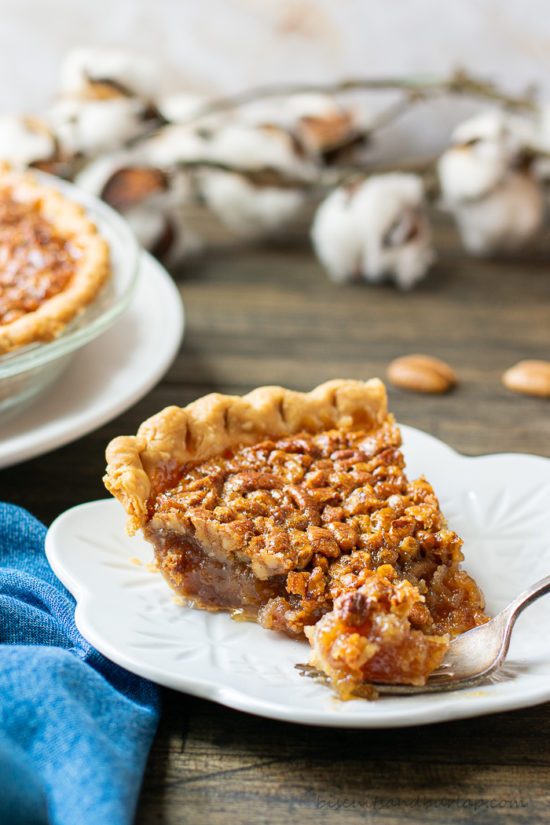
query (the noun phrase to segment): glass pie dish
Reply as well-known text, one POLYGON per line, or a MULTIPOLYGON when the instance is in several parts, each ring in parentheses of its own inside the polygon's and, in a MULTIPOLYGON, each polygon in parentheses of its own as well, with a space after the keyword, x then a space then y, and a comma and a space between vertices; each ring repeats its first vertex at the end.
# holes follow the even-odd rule
POLYGON ((86 213, 109 246, 111 277, 93 301, 68 324, 54 340, 45 342, 36 342, 0 355, 0 421, 32 401, 55 381, 78 350, 108 329, 127 307, 131 299, 137 280, 139 257, 139 246, 129 226, 116 212, 107 205, 70 184, 43 173, 35 173, 34 177, 41 183, 58 191, 68 199, 82 205, 86 213))

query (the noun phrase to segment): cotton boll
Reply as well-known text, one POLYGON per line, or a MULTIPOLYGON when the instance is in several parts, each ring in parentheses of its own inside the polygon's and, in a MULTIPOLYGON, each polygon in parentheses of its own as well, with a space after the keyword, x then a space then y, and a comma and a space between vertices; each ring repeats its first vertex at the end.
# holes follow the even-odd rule
POLYGON ((370 177, 358 191, 354 199, 358 225, 363 229, 365 241, 362 258, 362 273, 368 281, 379 281, 389 274, 402 289, 409 289, 424 276, 434 259, 429 224, 425 215, 424 189, 422 180, 414 175, 395 173, 370 177))
POLYGON ((534 122, 533 136, 532 143, 534 150, 546 154, 550 154, 550 104, 546 103, 539 106, 534 122))
POLYGON ((438 174, 444 202, 450 204, 481 197, 499 183, 506 175, 532 140, 532 125, 527 119, 497 111, 489 111, 481 114, 459 125, 452 134, 452 146, 442 154, 438 164, 438 174))
POLYGON ((293 131, 307 152, 314 156, 322 156, 355 140, 359 133, 359 126, 351 110, 344 109, 335 99, 328 95, 310 93, 290 96, 285 103, 294 120, 293 131))
POLYGON ((213 133, 208 150, 210 159, 238 168, 249 170, 268 168, 274 169, 290 175, 306 179, 312 176, 314 170, 310 163, 301 156, 291 135, 277 126, 250 127, 245 125, 230 123, 213 133))
POLYGON ((289 111, 285 105, 286 98, 274 97, 267 97, 254 100, 239 107, 232 112, 233 119, 243 125, 255 128, 263 126, 267 124, 275 126, 285 130, 291 130, 295 123, 296 119, 294 115, 289 111))
POLYGON ((152 250, 156 244, 166 231, 166 220, 164 214, 157 208, 146 205, 139 205, 127 210, 124 216, 142 247, 148 250, 152 250))
POLYGON ((165 120, 170 123, 186 123, 195 116, 206 106, 208 100, 207 96, 184 92, 161 97, 157 104, 158 110, 165 120))
MULTIPOLYGON (((100 197, 126 217, 135 207, 148 206, 147 216, 152 211, 164 214, 174 211, 180 206, 194 198, 195 194, 194 184, 185 173, 174 170, 167 170, 151 167, 144 163, 138 151, 105 156, 89 163, 77 176, 75 180, 77 185, 94 195, 100 197)), ((135 221, 141 222, 139 209, 135 221)), ((156 236, 158 230, 152 229, 152 233, 156 236)))
POLYGON ((434 258, 428 221, 424 214, 424 194, 422 180, 416 176, 396 173, 371 177, 361 184, 352 188, 341 188, 332 193, 321 205, 316 214, 312 229, 312 238, 315 251, 333 279, 337 281, 349 280, 357 274, 372 282, 379 281, 388 276, 392 277, 401 288, 408 289, 425 275, 434 258))
POLYGON ((293 94, 283 98, 256 101, 243 107, 236 114, 245 124, 257 126, 266 125, 277 126, 293 135, 300 145, 304 153, 317 162, 328 154, 357 140, 363 132, 356 115, 352 110, 344 108, 333 96, 318 93, 293 94))
POLYGON ((534 133, 532 141, 532 147, 535 157, 533 163, 533 173, 536 178, 547 184, 550 179, 550 104, 547 103, 540 106, 534 121, 534 133))
POLYGON ((249 239, 265 237, 279 233, 297 217, 304 205, 305 197, 300 190, 270 187, 257 187, 238 174, 214 171, 206 171, 199 176, 200 191, 206 203, 219 219, 239 237, 249 239))
POLYGON ((258 126, 269 124, 277 125, 286 130, 292 130, 300 119, 305 117, 326 118, 338 117, 345 111, 337 101, 329 95, 314 92, 294 94, 282 97, 260 99, 244 105, 236 112, 237 117, 249 125, 258 126))
POLYGON ((176 267, 203 251, 205 245, 200 236, 189 228, 184 219, 177 209, 167 211, 166 215, 166 233, 161 237, 152 251, 167 267, 176 267))
POLYGON ((498 183, 506 173, 509 165, 508 159, 496 144, 488 144, 484 141, 480 146, 472 145, 457 146, 444 152, 438 162, 438 175, 443 201, 448 206, 467 200, 475 199, 481 197, 498 183))
MULTIPOLYGON (((93 86, 110 87, 121 95, 136 96, 151 100, 156 93, 159 83, 159 75, 156 62, 150 58, 121 49, 107 49, 88 47, 80 47, 69 52, 61 66, 60 80, 61 94, 86 99, 97 97, 93 86)), ((103 92, 98 88, 100 96, 103 92)))
POLYGON ((211 98, 198 94, 184 92, 161 97, 156 104, 157 111, 168 124, 184 125, 190 128, 214 131, 233 118, 233 114, 226 111, 216 112, 211 114, 199 115, 210 102, 211 98))
POLYGON ((190 162, 220 163, 236 169, 253 170, 269 168, 290 176, 308 179, 313 175, 313 166, 300 155, 291 136, 277 127, 253 127, 231 123, 213 131, 182 124, 169 125, 164 127, 153 137, 142 144, 142 152, 152 165, 166 166, 190 162))
POLYGON ((96 159, 83 168, 75 178, 75 182, 79 187, 104 200, 119 211, 128 222, 141 245, 168 264, 175 264, 196 253, 202 245, 198 237, 185 226, 178 207, 193 197, 194 192, 187 176, 176 171, 166 171, 145 165, 139 147, 133 151, 116 153, 96 159))
POLYGON ((313 246, 317 256, 333 281, 340 283, 350 280, 361 274, 361 261, 364 237, 357 225, 353 206, 353 191, 346 187, 339 187, 329 194, 317 208, 311 231, 313 246))
POLYGON ((533 145, 533 124, 526 119, 500 112, 492 112, 474 118, 458 127, 453 135, 456 145, 445 151, 437 164, 443 203, 454 216, 465 247, 474 254, 482 255, 519 248, 529 241, 541 226, 544 216, 543 194, 531 168, 525 168, 523 157, 526 150, 533 145))
POLYGON ((79 188, 83 189, 96 197, 102 197, 102 193, 107 183, 119 170, 134 166, 138 164, 140 160, 139 156, 132 152, 116 152, 109 154, 103 155, 87 163, 77 174, 74 181, 79 188))
POLYGON ((471 142, 484 140, 500 144, 511 158, 524 148, 532 140, 533 132, 533 123, 531 119, 525 117, 500 110, 489 110, 472 117, 455 127, 452 136, 452 144, 461 145, 471 142))
POLYGON ((542 224, 545 212, 544 197, 540 186, 528 172, 513 171, 496 187, 482 199, 455 205, 453 212, 465 248, 474 255, 485 255, 501 251, 513 251, 525 245, 536 235, 542 224))
POLYGON ((143 133, 145 126, 144 118, 145 114, 143 103, 137 99, 121 98, 98 101, 82 101, 74 99, 65 99, 58 102, 49 112, 49 121, 62 149, 65 154, 91 156, 116 150, 143 133))
POLYGON ((53 134, 46 124, 35 118, 13 115, 0 116, 0 159, 7 162, 15 168, 24 168, 34 163, 51 160, 56 154, 56 142, 53 134))
POLYGON ((306 117, 332 117, 340 115, 344 110, 340 103, 330 95, 317 92, 308 92, 304 93, 298 93, 290 95, 286 98, 285 107, 290 114, 295 118, 306 117))
POLYGON ((210 160, 210 139, 194 127, 181 124, 166 125, 158 131, 154 136, 142 142, 140 148, 144 159, 153 166, 164 168, 189 161, 210 160))
POLYGON ((177 210, 169 209, 164 211, 150 204, 142 204, 129 209, 124 215, 141 246, 150 252, 167 266, 175 266, 195 255, 203 246, 199 237, 185 226, 183 219, 177 210))
POLYGON ((136 205, 146 201, 150 203, 154 201, 160 205, 164 204, 169 187, 168 177, 163 171, 142 166, 122 166, 111 173, 105 180, 98 194, 106 202, 118 211, 123 212, 136 205))
POLYGON ((308 154, 328 163, 345 150, 353 147, 362 146, 365 141, 364 135, 356 128, 351 117, 345 113, 331 117, 302 117, 296 127, 296 136, 308 154))
POLYGON ((365 244, 362 270, 366 279, 372 282, 380 281, 387 275, 391 275, 401 289, 410 289, 424 277, 435 258, 431 242, 431 235, 427 218, 414 207, 409 207, 397 216, 395 222, 381 242, 378 236, 365 244))

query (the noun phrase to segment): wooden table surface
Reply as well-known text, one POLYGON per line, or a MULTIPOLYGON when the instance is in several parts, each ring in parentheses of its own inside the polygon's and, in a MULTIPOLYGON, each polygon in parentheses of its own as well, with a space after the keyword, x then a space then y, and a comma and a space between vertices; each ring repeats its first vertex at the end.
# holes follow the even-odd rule
MULTIPOLYGON (((523 358, 549 358, 550 272, 542 259, 472 262, 450 244, 429 277, 411 293, 400 293, 391 286, 333 285, 327 279, 306 246, 221 250, 186 267, 177 277, 186 309, 187 327, 182 349, 168 374, 144 399, 113 421, 68 446, 0 472, 0 497, 24 506, 48 524, 65 508, 106 495, 101 484, 105 444, 116 434, 133 433, 142 419, 171 403, 182 405, 209 391, 242 393, 260 384, 272 383, 305 390, 328 378, 384 376, 389 360, 404 353, 423 352, 443 358, 455 367, 461 383, 450 395, 429 397, 389 388, 390 406, 399 421, 430 432, 466 454, 517 451, 550 456, 550 401, 512 394, 500 384, 502 370, 523 358)), ((289 822, 326 824, 432 822, 534 823, 550 820, 550 704, 482 718, 397 730, 344 730, 305 727, 258 718, 165 689, 163 717, 149 758, 136 823, 272 825, 289 822)))

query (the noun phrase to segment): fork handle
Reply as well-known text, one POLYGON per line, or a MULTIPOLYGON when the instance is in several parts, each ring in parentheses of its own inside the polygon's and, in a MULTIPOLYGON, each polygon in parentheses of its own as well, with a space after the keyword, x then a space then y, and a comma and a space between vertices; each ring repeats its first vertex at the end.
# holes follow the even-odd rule
POLYGON ((494 665, 493 669, 504 661, 508 651, 511 639, 511 634, 517 618, 523 611, 528 606, 533 602, 550 591, 550 574, 536 582, 520 594, 491 621, 497 626, 501 625, 502 631, 500 650, 494 661, 494 665))
POLYGON ((530 604, 544 594, 550 592, 550 574, 532 585, 524 591, 508 606, 507 611, 510 612, 510 618, 514 617, 514 619, 530 604))

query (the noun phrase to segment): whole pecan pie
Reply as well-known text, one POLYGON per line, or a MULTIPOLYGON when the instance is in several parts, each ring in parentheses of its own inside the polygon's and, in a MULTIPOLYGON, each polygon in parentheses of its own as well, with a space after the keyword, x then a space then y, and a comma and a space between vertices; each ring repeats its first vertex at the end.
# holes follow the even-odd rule
POLYGON ((376 379, 367 382, 332 380, 305 394, 276 387, 261 387, 242 397, 211 394, 183 408, 169 407, 141 424, 136 436, 118 437, 108 445, 105 484, 127 509, 129 533, 140 529, 153 546, 160 569, 172 588, 191 605, 210 610, 227 610, 294 637, 307 637, 312 647, 312 664, 328 676, 342 698, 358 692, 368 695, 369 682, 422 684, 443 659, 450 638, 485 621, 483 597, 475 582, 460 568, 462 540, 446 525, 433 490, 425 478, 409 481, 404 470, 400 431, 388 413, 384 385, 376 379))
POLYGON ((110 274, 108 245, 100 236, 81 206, 71 201, 54 188, 41 183, 31 174, 12 171, 5 165, 0 165, 0 355, 36 341, 46 341, 55 338, 74 317, 93 301, 110 274))

